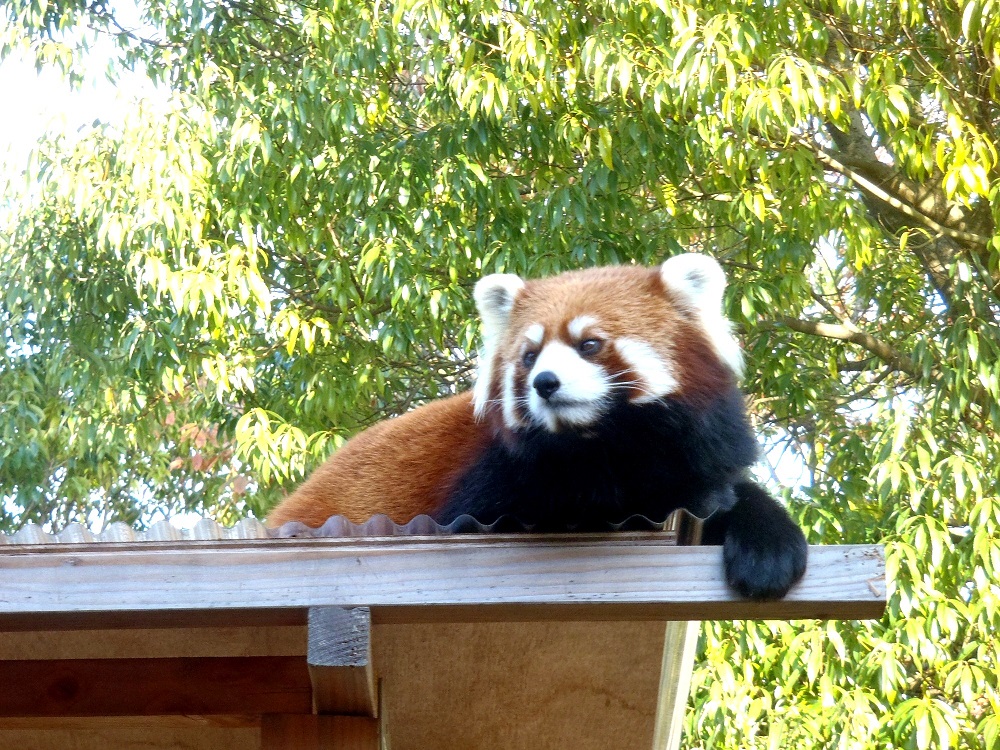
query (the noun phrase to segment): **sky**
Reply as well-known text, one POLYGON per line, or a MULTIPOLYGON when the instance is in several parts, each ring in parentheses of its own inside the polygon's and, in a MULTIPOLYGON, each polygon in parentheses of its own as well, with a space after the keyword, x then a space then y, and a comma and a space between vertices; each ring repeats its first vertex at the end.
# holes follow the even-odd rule
MULTIPOLYGON (((0 117, 0 198, 8 183, 18 179, 31 150, 45 132, 71 134, 88 127, 96 120, 111 123, 122 122, 130 110, 136 108, 138 100, 152 98, 163 100, 167 93, 157 89, 144 73, 124 71, 119 73, 115 81, 108 80, 107 70, 115 51, 110 39, 98 38, 82 60, 83 82, 74 86, 56 69, 38 71, 28 55, 14 55, 0 62, 0 99, 5 105, 5 114, 0 117)), ((201 519, 199 515, 183 513, 170 518, 170 522, 180 528, 190 528, 201 519)), ((136 16, 134 5, 127 5, 119 15, 119 19, 136 16)), ((87 523, 92 529, 99 530, 102 523, 96 515, 87 523)), ((0 498, 9 511, 13 509, 10 498, 0 498)))
MULTIPOLYGON (((57 70, 49 69, 38 72, 29 56, 17 54, 0 62, 0 101, 4 102, 4 115, 0 117, 0 178, 13 179, 24 165, 31 148, 44 132, 73 133, 99 119, 108 122, 120 122, 139 97, 157 96, 157 92, 151 81, 141 72, 124 72, 115 83, 107 79, 106 71, 114 52, 114 45, 108 37, 97 39, 83 59, 84 82, 74 88, 57 70)), ((119 18, 136 18, 135 6, 127 2, 111 4, 119 18)))

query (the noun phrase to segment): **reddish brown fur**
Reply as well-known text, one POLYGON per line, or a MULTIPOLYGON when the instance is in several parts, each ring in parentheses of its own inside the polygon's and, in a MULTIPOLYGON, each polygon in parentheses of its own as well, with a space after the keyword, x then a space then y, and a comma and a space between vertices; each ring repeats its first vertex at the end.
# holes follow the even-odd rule
POLYGON ((351 439, 294 492, 269 514, 266 522, 273 527, 294 519, 311 526, 321 526, 331 515, 340 514, 357 523, 363 522, 376 513, 384 513, 398 523, 404 523, 421 513, 431 513, 442 505, 459 473, 474 462, 487 441, 487 427, 474 421, 470 392, 433 402, 399 417, 379 423, 351 439))

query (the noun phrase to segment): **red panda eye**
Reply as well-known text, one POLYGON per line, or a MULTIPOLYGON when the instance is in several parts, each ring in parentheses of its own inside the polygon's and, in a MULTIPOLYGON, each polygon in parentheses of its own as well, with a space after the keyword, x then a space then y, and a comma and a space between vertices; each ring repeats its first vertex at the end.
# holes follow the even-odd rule
POLYGON ((537 352, 529 351, 524 353, 522 360, 524 367, 529 369, 533 366, 536 361, 538 356, 537 352))
POLYGON ((577 348, 580 354, 586 356, 590 356, 599 352, 603 345, 601 341, 597 339, 587 339, 580 342, 577 346, 577 348))

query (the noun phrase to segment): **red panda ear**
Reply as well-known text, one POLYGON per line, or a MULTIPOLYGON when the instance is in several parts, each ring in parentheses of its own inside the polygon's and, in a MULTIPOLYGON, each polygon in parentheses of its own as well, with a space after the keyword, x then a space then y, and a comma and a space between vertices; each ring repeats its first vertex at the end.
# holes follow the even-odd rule
POLYGON ((670 258, 661 265, 660 274, 664 286, 679 298, 680 302, 689 306, 696 315, 704 331, 720 359, 738 376, 742 376, 743 368, 742 354, 738 343, 732 334, 730 321, 725 317, 723 309, 723 296, 726 285, 725 274, 718 262, 706 255, 695 253, 687 253, 670 258))
POLYGON ((498 340, 505 331, 516 296, 524 287, 524 281, 514 274, 493 274, 483 278, 476 284, 473 295, 482 321, 483 347, 480 352, 477 376, 473 391, 474 413, 477 419, 482 419, 489 401, 493 377, 495 351, 498 340))
POLYGON ((709 312, 717 314, 721 311, 726 281, 724 272, 718 262, 709 256, 696 253, 687 253, 672 257, 663 263, 660 269, 661 279, 666 287, 699 312, 709 312))
POLYGON ((494 274, 483 277, 474 287, 474 297, 482 322, 484 340, 489 347, 504 331, 517 294, 524 286, 524 280, 513 274, 494 274))

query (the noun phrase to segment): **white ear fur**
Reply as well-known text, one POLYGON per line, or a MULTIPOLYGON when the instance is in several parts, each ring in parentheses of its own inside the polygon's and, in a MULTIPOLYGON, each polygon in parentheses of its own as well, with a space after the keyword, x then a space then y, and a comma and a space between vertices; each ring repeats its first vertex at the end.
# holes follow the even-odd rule
POLYGON ((724 272, 718 262, 709 256, 696 253, 686 253, 669 258, 661 266, 660 273, 664 284, 698 311, 721 312, 726 280, 724 272))
POLYGON ((474 414, 478 418, 483 415, 489 395, 492 374, 495 344, 505 329, 516 297, 524 285, 524 280, 513 274, 493 274, 483 277, 475 286, 473 294, 482 322, 483 346, 479 354, 479 366, 473 392, 474 414))
POLYGON ((480 279, 475 286, 473 295, 481 318, 484 338, 490 344, 504 330, 517 293, 524 287, 524 280, 513 274, 491 274, 480 279))
POLYGON ((743 372, 742 352, 731 331, 731 323, 723 313, 723 296, 726 285, 725 273, 717 261, 709 256, 697 253, 686 253, 669 258, 660 267, 661 278, 665 286, 695 311, 709 339, 722 361, 731 368, 736 375, 741 376, 743 372))

